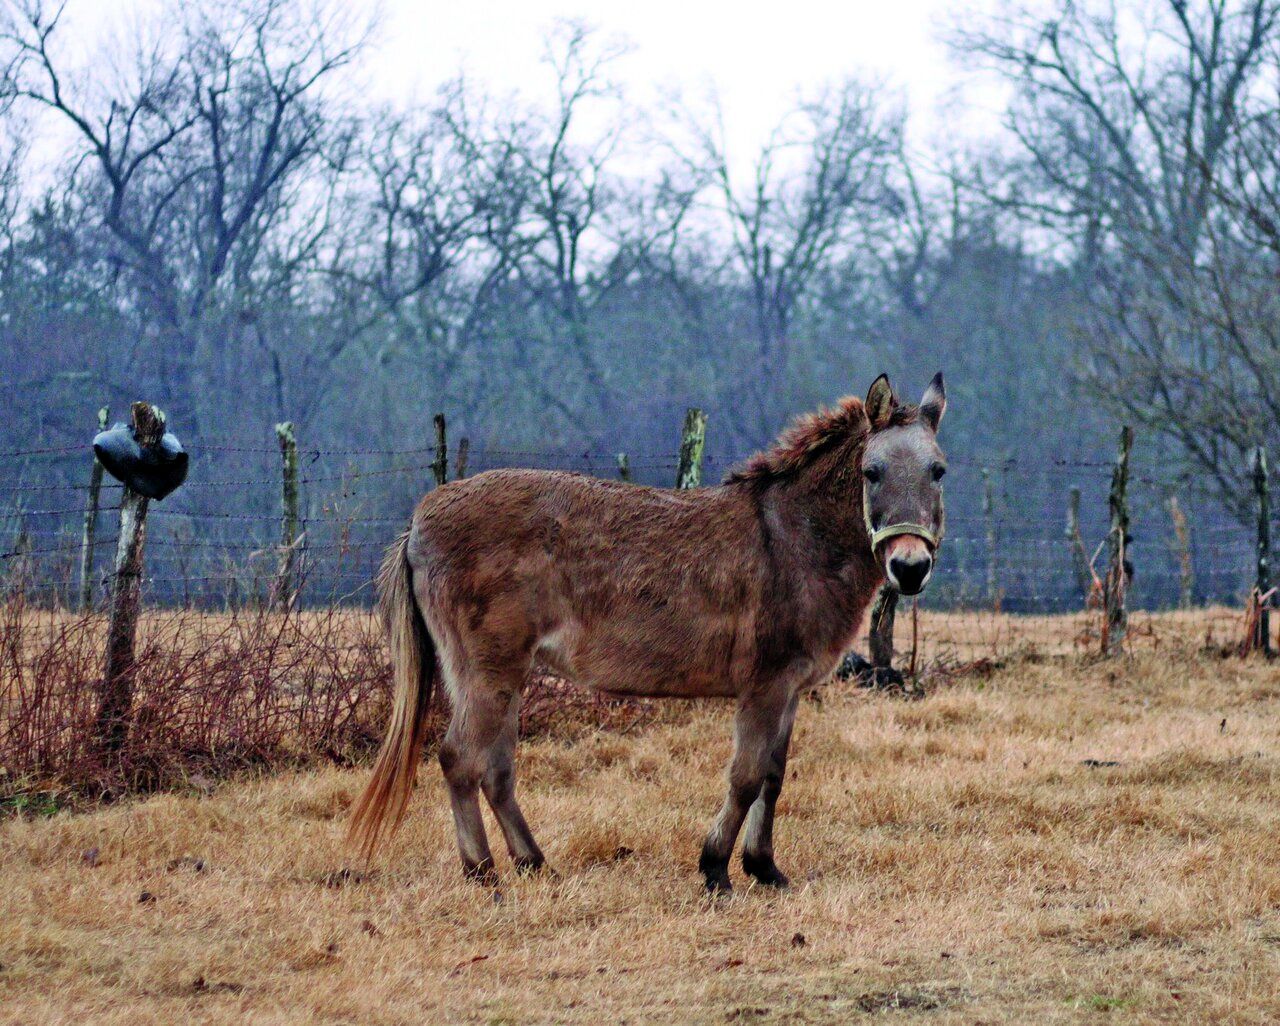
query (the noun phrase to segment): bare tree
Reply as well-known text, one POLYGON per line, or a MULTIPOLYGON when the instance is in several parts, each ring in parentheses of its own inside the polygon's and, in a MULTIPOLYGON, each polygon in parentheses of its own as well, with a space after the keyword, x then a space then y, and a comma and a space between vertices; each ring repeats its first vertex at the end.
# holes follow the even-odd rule
POLYGON ((549 109, 534 108, 471 128, 475 146, 501 174, 506 186, 502 217, 484 233, 486 243, 501 252, 517 291, 511 319, 512 358, 527 383, 577 440, 591 444, 618 429, 632 380, 615 375, 618 364, 598 327, 607 303, 679 237, 696 189, 676 187, 672 175, 661 175, 655 185, 621 173, 622 151, 637 145, 644 136, 643 118, 626 101, 611 72, 627 48, 602 39, 580 22, 563 22, 548 38, 545 62, 552 75, 554 94, 549 109))
POLYGON ((489 307, 523 252, 517 235, 526 211, 517 151, 509 136, 485 137, 476 126, 475 100, 465 80, 448 83, 434 107, 410 112, 378 111, 362 132, 360 164, 367 170, 347 205, 349 222, 342 232, 344 251, 335 254, 331 269, 345 337, 374 337, 380 365, 406 360, 414 370, 406 380, 437 409, 460 397, 451 392, 452 379, 466 360, 485 361, 475 353, 489 307))
POLYGON ((1273 0, 1154 0, 1135 10, 1097 3, 1062 3, 1048 17, 1026 8, 955 36, 958 49, 987 59, 1016 89, 1007 118, 1017 149, 989 192, 1003 207, 1048 232, 1084 275, 1093 301, 1092 313, 1080 323, 1081 373, 1096 395, 1117 412, 1171 441, 1186 470, 1203 479, 1238 513, 1248 504, 1243 455, 1261 438, 1277 438, 1277 361, 1273 358, 1271 288, 1258 289, 1275 262, 1261 259, 1263 223, 1248 210, 1269 204, 1248 154, 1266 152, 1248 138, 1262 140, 1277 115, 1272 61, 1280 31, 1280 5, 1273 0))
MULTIPOLYGON (((247 351, 261 345, 262 334, 246 343, 239 334, 254 323, 264 297, 279 289, 281 275, 312 256, 324 229, 323 204, 312 194, 346 129, 325 95, 330 77, 353 61, 364 38, 345 25, 336 8, 306 7, 298 0, 240 0, 229 5, 199 4, 159 32, 153 44, 130 57, 116 76, 109 60, 93 71, 73 72, 59 45, 64 8, 28 0, 8 13, 0 39, 6 58, 6 83, 12 96, 49 112, 70 126, 79 144, 69 163, 85 210, 100 220, 112 239, 110 257, 144 306, 159 342, 152 355, 186 422, 198 428, 207 413, 199 397, 213 393, 212 383, 240 380, 247 351)), ((282 370, 276 363, 276 391, 283 393, 282 370)))
POLYGON ((744 277, 748 292, 756 351, 742 381, 741 432, 746 442, 759 443, 775 430, 773 405, 768 393, 787 377, 794 321, 825 267, 848 256, 857 245, 874 237, 874 226, 901 203, 888 186, 891 160, 900 147, 902 118, 889 109, 880 88, 851 79, 813 101, 804 103, 780 124, 755 160, 749 183, 738 185, 721 129, 700 131, 703 156, 728 223, 735 270, 744 277))

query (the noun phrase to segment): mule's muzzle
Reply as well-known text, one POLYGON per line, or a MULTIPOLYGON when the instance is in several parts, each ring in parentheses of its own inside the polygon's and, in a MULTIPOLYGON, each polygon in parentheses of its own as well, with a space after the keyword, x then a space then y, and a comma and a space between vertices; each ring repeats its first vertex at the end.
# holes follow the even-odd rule
POLYGON ((891 584, 902 594, 910 596, 919 594, 925 586, 933 570, 933 557, 927 553, 915 551, 899 555, 895 554, 887 561, 886 574, 891 584))

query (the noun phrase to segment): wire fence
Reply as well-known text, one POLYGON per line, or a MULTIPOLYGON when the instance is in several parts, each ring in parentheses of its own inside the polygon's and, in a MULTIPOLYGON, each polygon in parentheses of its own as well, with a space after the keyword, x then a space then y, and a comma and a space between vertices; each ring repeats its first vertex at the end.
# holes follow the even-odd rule
MULTIPOLYGON (((0 797, 54 787, 96 796, 165 787, 248 768, 348 762, 366 757, 381 737, 392 680, 379 625, 369 607, 380 557, 434 479, 436 448, 298 450, 299 522, 292 581, 300 583, 297 603, 276 605, 286 528, 280 447, 206 438, 192 445, 188 481, 147 513, 141 616, 127 678, 132 682, 119 749, 106 752, 96 739, 111 689, 107 618, 78 606, 92 454, 82 445, 0 451, 0 797)), ((894 662, 916 694, 944 680, 981 677, 1009 658, 1037 662, 1101 650, 1105 616, 1087 600, 1092 581, 1104 575, 1111 465, 1106 460, 1056 459, 1040 464, 970 455, 952 459, 946 487, 949 525, 933 583, 922 603, 898 603, 894 662), (1078 530, 1084 552, 1084 582, 1065 528, 1072 489, 1079 489, 1078 530)), ((1227 657, 1243 654, 1250 627, 1243 605, 1255 582, 1255 533, 1137 459, 1129 481, 1131 582, 1125 651, 1136 654, 1188 646, 1227 657), (1187 521, 1180 542, 1170 497, 1187 521), (1201 608, 1173 610, 1185 600, 1201 608)), ((523 693, 520 733, 564 729, 565 722, 630 729, 650 712, 646 703, 597 694, 537 671, 523 693)), ((618 454, 477 447, 467 457, 467 476, 498 467, 546 468, 616 478, 618 454)), ((105 481, 89 565, 95 607, 109 598, 122 486, 105 481)), ((680 463, 676 452, 630 454, 629 473, 640 484, 672 486, 680 463)), ((743 454, 710 453, 703 460, 703 480, 717 481, 743 454)))
MULTIPOLYGON (((1034 463, 969 455, 952 459, 947 484, 948 531, 927 603, 931 609, 994 609, 1025 614, 1078 612, 1085 604, 1065 530, 1068 491, 1080 489, 1079 532, 1098 575, 1102 576, 1108 525, 1107 495, 1112 467, 1108 461, 1060 458, 1034 463)), ((188 481, 165 501, 152 503, 147 527, 144 599, 149 605, 215 608, 262 600, 269 594, 281 557, 281 470, 279 446, 213 438, 192 443, 188 481)), ((381 554, 431 483, 435 447, 339 449, 298 447, 301 540, 296 547, 301 604, 368 603, 381 554)), ((1173 608, 1189 593, 1194 604, 1240 604, 1254 583, 1254 532, 1134 455, 1129 490, 1133 528, 1128 550, 1135 569, 1128 600, 1135 609, 1173 608), (1171 495, 1184 511, 1189 526, 1185 564, 1169 507, 1171 495)), ((0 452, 0 573, 8 589, 21 588, 37 602, 76 605, 92 455, 84 445, 42 446, 0 452)), ((503 466, 564 470, 604 477, 618 477, 617 454, 478 447, 468 452, 467 475, 503 466)), ((121 485, 107 480, 101 487, 101 514, 90 563, 95 596, 102 597, 109 586, 121 485)), ((630 473, 639 484, 673 485, 679 456, 674 451, 629 454, 630 473)), ((747 454, 709 453, 704 457, 703 480, 716 481, 747 454)))

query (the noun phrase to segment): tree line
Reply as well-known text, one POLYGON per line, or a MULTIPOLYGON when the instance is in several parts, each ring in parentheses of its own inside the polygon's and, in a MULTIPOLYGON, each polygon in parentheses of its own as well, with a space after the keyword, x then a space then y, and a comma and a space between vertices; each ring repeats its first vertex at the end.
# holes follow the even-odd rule
MULTIPOLYGON (((86 58, 72 30, 75 7, 13 0, 0 25, 0 362, 12 396, 0 443, 9 450, 86 437, 101 403, 154 398, 187 438, 260 443, 269 424, 290 419, 312 444, 354 448, 428 442, 436 409, 474 443, 609 453, 666 451, 685 405, 709 412, 708 452, 743 453, 768 442, 789 415, 863 386, 884 370, 910 395, 942 367, 956 414, 948 423, 950 450, 1030 463, 1110 454, 1114 423, 1133 422, 1173 486, 1202 488, 1239 520, 1251 516, 1248 453, 1277 440, 1280 386, 1276 275, 1280 246, 1280 4, 1258 0, 1141 0, 1125 5, 1057 0, 969 20, 948 39, 959 60, 1001 77, 1009 98, 1002 129, 980 147, 946 150, 913 137, 907 111, 893 89, 856 72, 798 103, 755 154, 730 153, 713 110, 639 108, 619 83, 625 49, 578 22, 554 25, 546 39, 544 99, 508 97, 458 76, 424 102, 372 106, 358 95, 360 65, 377 54, 372 29, 340 5, 301 0, 193 0, 86 58)), ((1056 511, 1062 496, 1046 492, 1025 499, 1056 511)))

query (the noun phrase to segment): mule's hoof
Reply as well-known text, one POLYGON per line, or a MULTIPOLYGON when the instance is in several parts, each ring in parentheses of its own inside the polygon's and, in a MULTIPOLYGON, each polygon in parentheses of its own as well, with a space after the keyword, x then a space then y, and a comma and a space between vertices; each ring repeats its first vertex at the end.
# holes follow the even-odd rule
POLYGON ((732 894, 733 890, 732 883, 727 873, 716 876, 708 875, 705 882, 705 889, 708 894, 714 897, 719 896, 728 896, 732 894))
POLYGON ((728 874, 729 856, 720 857, 708 841, 704 846, 699 861, 699 871, 705 876, 705 886, 707 893, 714 895, 721 894, 729 894, 732 890, 732 885, 728 874))
POLYGON ((760 885, 781 889, 789 887, 789 878, 779 870, 771 857, 752 856, 744 852, 742 860, 744 871, 755 879, 760 885))
POLYGON ((540 856, 535 858, 523 857, 517 857, 512 860, 517 874, 522 876, 539 875, 554 879, 559 875, 554 869, 547 864, 544 857, 540 856))
POLYGON ((485 887, 496 887, 499 881, 499 877, 492 861, 488 860, 479 864, 464 866, 464 875, 466 879, 485 887))

